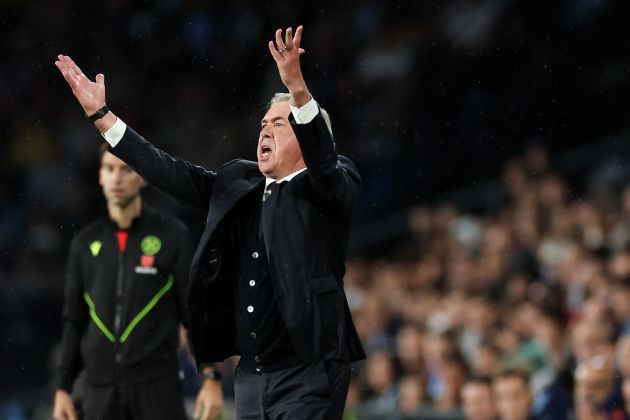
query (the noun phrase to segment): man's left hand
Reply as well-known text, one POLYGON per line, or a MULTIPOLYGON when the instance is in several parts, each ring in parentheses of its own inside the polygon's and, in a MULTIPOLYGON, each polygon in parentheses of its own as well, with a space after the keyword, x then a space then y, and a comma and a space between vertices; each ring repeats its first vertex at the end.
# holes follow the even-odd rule
POLYGON ((300 66, 300 55, 304 54, 305 50, 300 47, 303 26, 300 26, 296 29, 294 37, 292 27, 286 28, 284 40, 282 36, 282 29, 277 29, 275 33, 275 41, 270 41, 268 45, 272 56, 276 62, 282 82, 287 88, 291 96, 292 105, 300 107, 306 104, 311 98, 302 74, 300 66))

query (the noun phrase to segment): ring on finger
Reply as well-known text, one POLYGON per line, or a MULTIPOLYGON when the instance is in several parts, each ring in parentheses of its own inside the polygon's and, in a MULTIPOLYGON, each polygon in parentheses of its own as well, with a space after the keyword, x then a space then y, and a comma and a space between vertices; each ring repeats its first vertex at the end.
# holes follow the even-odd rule
POLYGON ((287 48, 285 47, 281 47, 283 48, 278 49, 278 52, 281 54, 287 50, 287 48))

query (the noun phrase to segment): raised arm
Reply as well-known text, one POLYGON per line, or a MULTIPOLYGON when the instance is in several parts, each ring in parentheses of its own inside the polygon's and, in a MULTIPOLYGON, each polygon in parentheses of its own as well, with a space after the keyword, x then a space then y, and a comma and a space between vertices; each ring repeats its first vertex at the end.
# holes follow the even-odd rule
POLYGON ((105 78, 103 74, 98 74, 94 82, 90 80, 69 56, 59 55, 55 64, 62 74, 85 113, 93 122, 96 127, 103 135, 110 145, 110 151, 123 160, 151 184, 181 200, 201 208, 207 208, 209 201, 215 174, 179 158, 173 157, 151 144, 117 118, 106 106, 105 83, 105 78))
POLYGON ((303 26, 299 26, 296 30, 295 37, 291 27, 287 28, 285 35, 285 39, 282 38, 282 29, 277 29, 275 33, 275 41, 269 41, 268 46, 271 54, 278 68, 281 79, 283 83, 287 88, 291 96, 291 105, 298 107, 302 107, 312 99, 305 82, 301 71, 300 62, 300 56, 305 53, 304 49, 300 48, 303 26))
POLYGON ((321 200, 344 215, 349 216, 358 196, 361 180, 357 169, 349 159, 338 157, 332 135, 323 117, 322 113, 309 92, 301 71, 300 56, 306 52, 301 46, 303 27, 299 26, 293 35, 292 27, 287 29, 283 40, 282 30, 278 29, 275 34, 275 40, 268 43, 269 50, 276 64, 282 81, 291 95, 290 104, 292 113, 294 117, 291 122, 300 146, 306 167, 308 176, 315 191, 321 200), (314 105, 317 109, 317 114, 309 119, 302 120, 298 117, 314 105))

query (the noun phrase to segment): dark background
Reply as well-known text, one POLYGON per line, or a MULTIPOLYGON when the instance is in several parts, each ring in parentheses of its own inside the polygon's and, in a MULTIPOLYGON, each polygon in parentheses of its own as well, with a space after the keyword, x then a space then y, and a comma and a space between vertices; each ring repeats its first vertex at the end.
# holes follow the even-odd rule
MULTIPOLYGON (((630 5, 626 0, 482 0, 265 2, 251 1, 213 2, 197 1, 0 1, 0 338, 0 399, 43 388, 50 379, 50 354, 59 339, 65 254, 72 236, 104 206, 97 180, 98 133, 82 117, 82 112, 53 63, 58 52, 70 55, 88 76, 105 73, 109 107, 126 122, 164 150, 210 168, 237 157, 255 159, 255 145, 265 102, 282 87, 266 45, 277 27, 304 25, 302 68, 312 94, 331 113, 338 149, 355 160, 365 181, 356 216, 357 230, 385 220, 410 206, 439 202, 449 192, 497 178, 506 159, 533 143, 542 144, 553 158, 626 130, 629 119, 630 69, 628 20, 630 5)), ((147 200, 185 218, 196 233, 203 222, 195 210, 183 208, 154 190, 147 200)), ((385 252, 384 243, 371 241, 370 253, 385 252)), ((360 238, 352 245, 361 250, 360 238)))

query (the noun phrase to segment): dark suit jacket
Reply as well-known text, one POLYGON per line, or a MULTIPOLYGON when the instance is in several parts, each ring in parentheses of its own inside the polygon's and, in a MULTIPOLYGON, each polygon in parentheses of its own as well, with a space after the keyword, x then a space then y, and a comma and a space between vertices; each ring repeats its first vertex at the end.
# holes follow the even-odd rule
MULTIPOLYGON (((283 187, 281 198, 270 221, 270 237, 265 239, 273 285, 279 308, 297 355, 305 362, 330 359, 353 361, 366 357, 352 320, 342 285, 345 271, 345 254, 353 207, 358 196, 361 181, 357 168, 349 159, 337 155, 333 140, 322 117, 320 113, 309 124, 296 124, 290 116, 307 168, 283 187)), ((223 234, 226 223, 230 223, 229 213, 247 193, 261 192, 264 179, 255 161, 233 160, 214 172, 170 156, 152 145, 128 127, 120 143, 110 151, 130 165, 151 184, 183 201, 208 210, 206 225, 191 265, 188 300, 191 338, 198 365, 222 360, 237 353, 235 346, 232 283, 237 280, 230 273, 230 264, 239 263, 230 259, 230 244, 238 244, 238 238, 226 238, 223 234)))

